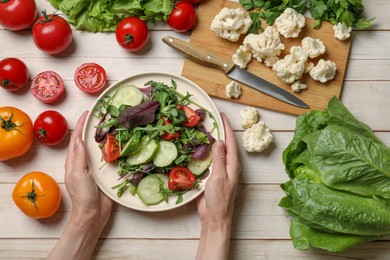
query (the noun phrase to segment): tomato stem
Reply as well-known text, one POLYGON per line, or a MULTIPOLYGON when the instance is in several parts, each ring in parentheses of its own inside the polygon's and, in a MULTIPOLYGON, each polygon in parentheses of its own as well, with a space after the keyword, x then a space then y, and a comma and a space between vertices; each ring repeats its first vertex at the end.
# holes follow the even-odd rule
POLYGON ((134 40, 134 36, 131 34, 126 34, 124 38, 123 46, 124 45, 125 45, 129 43, 132 43, 134 40))
POLYGON ((0 0, 1 3, 6 3, 10 1, 11 0, 0 0))
POLYGON ((11 111, 11 115, 9 119, 7 120, 0 116, 1 126, 5 131, 16 130, 20 132, 22 132, 18 129, 16 128, 21 127, 25 124, 23 122, 23 124, 19 126, 13 122, 12 123, 13 114, 14 116, 13 111, 11 111))
MULTIPOLYGON (((6 87, 9 89, 14 88, 18 87, 17 86, 13 84, 12 83, 11 81, 7 79, 3 79, 1 82, 1 86, 6 87)), ((1 3, 1 0, 0 1, 1 3)))
POLYGON ((47 16, 47 12, 48 11, 44 10, 41 12, 45 19, 44 20, 40 20, 40 24, 43 24, 51 22, 55 16, 56 16, 58 15, 54 12, 50 18, 48 14, 47 16))
POLYGON ((38 132, 35 132, 35 134, 37 134, 39 138, 39 140, 45 140, 47 136, 47 131, 41 127, 40 127, 38 132))

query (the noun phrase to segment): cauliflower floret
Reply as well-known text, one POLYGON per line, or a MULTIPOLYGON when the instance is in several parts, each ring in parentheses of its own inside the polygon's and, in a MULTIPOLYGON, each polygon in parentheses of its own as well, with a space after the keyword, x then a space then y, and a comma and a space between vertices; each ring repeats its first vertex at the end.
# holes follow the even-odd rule
POLYGON ((274 138, 271 132, 271 130, 267 127, 263 121, 261 121, 256 124, 255 123, 252 127, 245 130, 244 133, 242 141, 243 141, 243 147, 246 151, 251 152, 260 152, 268 148, 271 143, 273 142, 274 138))
POLYGON ((345 23, 341 23, 341 22, 336 25, 333 26, 334 36, 336 38, 340 40, 345 40, 349 38, 351 34, 352 28, 347 26, 345 23))
POLYGON ((286 38, 297 38, 302 29, 305 25, 305 17, 292 8, 286 8, 284 12, 277 18, 276 17, 275 23, 274 23, 278 32, 286 38))
POLYGON ((215 16, 211 24, 210 29, 215 32, 217 36, 230 41, 235 42, 240 38, 241 34, 246 34, 253 22, 248 14, 242 9, 238 8, 234 9, 225 7, 215 16))
POLYGON ((263 33, 257 35, 253 34, 247 35, 244 40, 243 45, 251 51, 253 56, 257 61, 261 62, 264 60, 265 65, 271 67, 278 60, 282 50, 284 50, 285 46, 281 41, 279 34, 274 27, 268 26, 263 33))
POLYGON ((333 61, 321 59, 315 67, 314 66, 310 72, 310 75, 314 80, 319 81, 322 83, 324 83, 334 78, 336 74, 337 67, 336 63, 332 62, 333 61))
POLYGON ((326 48, 322 41, 319 39, 315 39, 311 37, 305 37, 302 41, 302 46, 307 52, 310 58, 315 58, 326 52, 326 48))
POLYGON ((241 45, 232 56, 232 59, 234 63, 242 69, 245 69, 247 65, 251 60, 252 59, 252 55, 249 49, 243 45, 241 45))
POLYGON ((253 125, 259 122, 259 114, 257 109, 253 107, 247 107, 243 109, 241 109, 240 114, 240 115, 242 119, 241 124, 244 129, 250 128, 253 125))
POLYGON ((309 73, 310 71, 314 66, 315 65, 311 62, 308 62, 308 54, 306 50, 301 46, 292 46, 290 50, 290 53, 296 55, 297 58, 305 63, 304 72, 305 73, 309 73))
POLYGON ((227 85, 226 86, 225 91, 226 95, 230 98, 238 98, 241 94, 241 89, 238 83, 234 81, 232 81, 227 85))
POLYGON ((291 86, 291 89, 293 92, 298 93, 302 90, 303 90, 307 89, 307 85, 303 83, 296 81, 298 82, 294 82, 291 86))
POLYGON ((287 55, 282 59, 277 61, 273 66, 272 68, 276 73, 279 78, 284 82, 288 84, 291 84, 296 81, 300 79, 305 70, 305 65, 306 61, 304 61, 295 53, 290 53, 292 54, 287 55))

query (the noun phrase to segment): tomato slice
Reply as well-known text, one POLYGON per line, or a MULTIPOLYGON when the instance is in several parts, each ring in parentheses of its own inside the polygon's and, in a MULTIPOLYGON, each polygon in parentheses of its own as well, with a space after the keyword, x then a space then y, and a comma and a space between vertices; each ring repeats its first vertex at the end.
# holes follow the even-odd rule
POLYGON ((185 127, 191 128, 197 125, 201 118, 192 108, 184 105, 177 105, 177 108, 183 110, 185 113, 186 118, 186 122, 182 123, 181 125, 185 127))
POLYGON ((95 63, 85 63, 77 68, 74 76, 74 80, 78 88, 83 91, 90 94, 96 93, 102 90, 106 85, 107 81, 106 72, 103 67, 95 63))
POLYGON ((65 90, 64 83, 62 79, 56 72, 50 71, 44 71, 34 77, 30 90, 33 95, 39 100, 45 103, 51 103, 59 99, 62 94, 63 94, 65 90))
POLYGON ((120 152, 119 142, 118 141, 115 136, 111 134, 107 134, 105 143, 104 144, 102 149, 103 159, 107 162, 112 162, 119 158, 120 152))
POLYGON ((187 167, 181 166, 177 166, 172 169, 169 174, 168 188, 171 190, 175 190, 175 191, 192 189, 196 183, 196 179, 194 175, 187 167))
MULTIPOLYGON (((170 140, 177 139, 180 135, 180 131, 175 131, 175 133, 173 134, 170 133, 165 131, 160 137, 165 140, 169 141, 170 140)), ((172 124, 171 120, 162 118, 164 121, 163 120, 163 125, 172 124)))

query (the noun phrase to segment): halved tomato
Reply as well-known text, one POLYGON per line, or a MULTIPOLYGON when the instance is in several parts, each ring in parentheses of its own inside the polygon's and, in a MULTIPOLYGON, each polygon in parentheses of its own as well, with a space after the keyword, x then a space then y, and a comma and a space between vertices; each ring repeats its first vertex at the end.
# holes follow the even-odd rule
POLYGON ((191 107, 183 105, 177 105, 176 107, 179 109, 183 110, 185 113, 186 118, 186 122, 185 122, 181 124, 182 126, 190 128, 196 126, 200 120, 201 118, 191 107))
POLYGON ((85 63, 77 68, 74 76, 74 80, 78 88, 84 92, 91 94, 96 93, 102 90, 106 85, 107 81, 106 72, 103 67, 95 63, 85 63))
MULTIPOLYGON (((165 140, 169 141, 170 140, 177 139, 180 135, 180 131, 174 131, 176 132, 172 134, 170 133, 165 131, 160 137, 165 140)), ((162 118, 163 120, 163 125, 173 124, 171 120, 162 118)))
POLYGON ((118 141, 115 136, 111 134, 107 134, 105 143, 104 144, 102 150, 103 157, 104 161, 108 162, 112 162, 119 158, 120 152, 119 142, 118 141))
POLYGON ((168 188, 171 190, 179 191, 180 190, 188 190, 193 188, 196 183, 196 179, 194 175, 187 167, 181 166, 177 166, 172 169, 169 174, 168 188))
POLYGON ((30 90, 33 95, 39 100, 45 103, 51 103, 59 99, 65 90, 64 83, 62 79, 56 72, 52 71, 44 71, 35 76, 32 83, 30 90))

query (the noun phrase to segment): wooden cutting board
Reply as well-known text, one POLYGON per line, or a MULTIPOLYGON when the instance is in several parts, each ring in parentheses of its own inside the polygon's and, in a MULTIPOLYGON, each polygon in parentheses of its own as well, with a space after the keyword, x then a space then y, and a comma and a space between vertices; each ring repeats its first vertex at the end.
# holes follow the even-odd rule
MULTIPOLYGON (((331 24, 327 22, 323 22, 321 28, 317 30, 313 29, 314 20, 311 18, 306 18, 306 24, 297 39, 287 39, 281 36, 281 40, 285 44, 285 48, 280 57, 282 57, 289 53, 290 47, 296 45, 301 45, 301 41, 304 37, 309 36, 321 39, 328 51, 316 59, 312 60, 315 65, 320 58, 333 61, 337 64, 337 73, 335 79, 325 84, 312 80, 309 74, 305 74, 300 81, 308 85, 308 89, 294 94, 310 106, 311 109, 325 109, 329 99, 335 96, 340 98, 351 42, 350 40, 344 41, 337 40, 333 35, 333 29, 331 24)), ((228 98, 225 93, 225 87, 231 80, 219 70, 198 64, 186 58, 181 75, 196 83, 207 92, 210 96, 230 101, 293 115, 297 115, 310 110, 293 106, 266 95, 241 83, 242 95, 237 99, 228 98)), ((218 37, 210 29, 211 22, 223 7, 236 8, 242 6, 238 3, 225 0, 206 0, 201 3, 198 10, 198 22, 190 37, 190 42, 207 50, 218 53, 229 59, 241 44, 245 36, 242 36, 238 42, 233 43, 218 37)), ((278 78, 273 70, 262 63, 252 60, 246 69, 254 74, 275 84, 291 92, 291 88, 289 84, 285 84, 278 78)))

